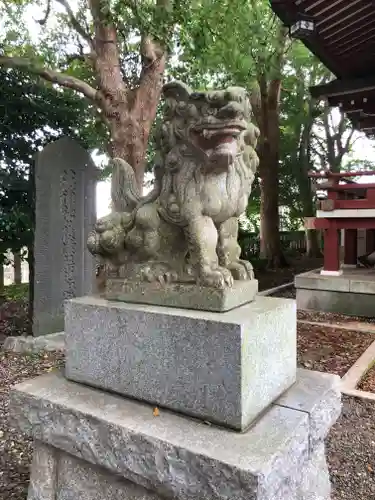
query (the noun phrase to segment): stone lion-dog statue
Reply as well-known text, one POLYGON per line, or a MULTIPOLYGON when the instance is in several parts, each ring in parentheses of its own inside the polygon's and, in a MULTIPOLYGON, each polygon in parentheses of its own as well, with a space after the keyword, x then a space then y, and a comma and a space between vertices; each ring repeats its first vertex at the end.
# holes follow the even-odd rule
POLYGON ((133 169, 125 160, 112 159, 112 213, 98 220, 88 239, 88 247, 91 253, 100 257, 110 275, 130 280, 166 283, 194 283, 202 286, 222 289, 233 285, 233 280, 253 280, 253 269, 249 262, 240 259, 240 248, 237 242, 238 230, 238 218, 246 209, 258 161, 255 149, 260 132, 251 122, 251 104, 246 90, 238 87, 230 87, 224 90, 194 92, 181 82, 171 82, 163 86, 163 95, 165 102, 163 121, 157 135, 157 160, 154 168, 155 182, 153 191, 144 197, 138 190, 133 169))

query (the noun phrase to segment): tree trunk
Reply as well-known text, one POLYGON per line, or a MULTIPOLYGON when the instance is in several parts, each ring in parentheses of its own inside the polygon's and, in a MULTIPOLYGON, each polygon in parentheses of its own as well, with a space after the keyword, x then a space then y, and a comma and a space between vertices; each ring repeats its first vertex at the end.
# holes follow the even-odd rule
POLYGON ((261 107, 260 128, 261 136, 260 159, 259 169, 261 194, 260 213, 260 240, 261 244, 260 249, 260 254, 262 258, 267 259, 268 263, 268 267, 276 268, 286 264, 285 259, 281 251, 281 247, 279 227, 279 141, 280 137, 279 124, 279 97, 281 84, 281 80, 273 80, 267 85, 264 76, 260 82, 260 103, 261 107))
POLYGON ((305 232, 306 242, 306 256, 309 257, 317 258, 322 256, 319 243, 318 232, 315 230, 311 230, 307 229, 305 232))
POLYGON ((138 186, 142 193, 145 165, 145 158, 150 131, 156 114, 157 105, 161 94, 166 61, 166 51, 148 35, 142 34, 140 50, 142 67, 138 83, 133 89, 129 83, 125 81, 121 69, 120 55, 118 48, 116 27, 112 23, 103 9, 103 4, 101 0, 90 0, 89 4, 94 23, 94 29, 95 35, 92 43, 94 54, 92 58, 93 69, 98 76, 99 91, 96 96, 97 103, 103 112, 104 118, 108 126, 111 138, 110 151, 111 156, 124 159, 133 167, 138 186))
POLYGON ((273 267, 278 267, 282 262, 280 243, 279 224, 278 197, 278 177, 275 173, 275 169, 272 163, 272 156, 269 151, 263 150, 260 162, 260 169, 262 168, 260 188, 261 186, 260 215, 260 256, 268 261, 268 266, 273 267))
POLYGON ((22 283, 22 261, 20 252, 16 252, 13 254, 14 258, 14 265, 13 263, 14 271, 14 282, 17 286, 18 285, 22 283))
POLYGON ((34 253, 33 244, 28 247, 28 256, 27 261, 28 259, 29 275, 29 299, 28 310, 29 326, 29 330, 28 335, 32 335, 33 316, 34 310, 34 284, 35 274, 34 253))
POLYGON ((111 150, 111 156, 121 158, 127 161, 134 168, 138 188, 142 193, 144 176, 146 164, 146 155, 151 128, 156 115, 157 107, 161 95, 163 80, 163 75, 165 68, 165 57, 164 55, 148 67, 146 71, 142 72, 140 84, 136 89, 132 90, 126 101, 120 99, 118 103, 112 102, 110 107, 106 111, 109 126, 112 139, 111 150), (113 106, 117 107, 118 113, 114 114, 111 110, 113 106))
MULTIPOLYGON (((161 93, 166 62, 168 42, 173 38, 173 30, 177 19, 172 15, 174 3, 170 0, 155 0, 153 25, 162 28, 162 35, 158 41, 147 32, 146 27, 138 26, 141 35, 140 50, 140 64, 141 72, 137 82, 128 79, 124 70, 126 63, 120 55, 117 31, 122 29, 120 20, 114 21, 110 0, 88 0, 88 6, 92 17, 93 33, 78 19, 66 0, 57 0, 65 9, 70 26, 85 42, 89 51, 82 56, 85 62, 91 66, 95 79, 92 85, 72 75, 42 66, 32 58, 0 55, 0 65, 11 68, 22 68, 50 82, 76 91, 84 95, 99 112, 101 118, 108 128, 110 139, 108 150, 109 154, 126 160, 133 168, 140 191, 142 191, 147 147, 151 127, 155 118, 157 106, 161 93)), ((137 17, 140 12, 137 0, 126 6, 137 17)), ((46 22, 49 12, 48 8, 46 16, 42 23, 46 22)))
POLYGON ((35 219, 36 215, 35 206, 35 196, 36 192, 35 179, 35 161, 32 161, 30 165, 30 170, 28 186, 29 204, 30 202, 32 218, 31 216, 32 234, 32 239, 31 243, 28 247, 28 252, 27 256, 29 271, 29 299, 28 308, 29 330, 28 334, 31 335, 33 334, 33 326, 34 304, 34 293, 35 287, 34 283, 35 279, 35 263, 34 252, 35 230, 35 219))
MULTIPOLYGON (((310 148, 311 142, 311 133, 314 121, 313 113, 315 105, 315 101, 311 98, 308 105, 308 112, 304 123, 299 126, 300 143, 296 160, 299 166, 297 174, 297 179, 300 195, 300 199, 302 206, 302 217, 311 217, 315 215, 315 208, 313 200, 314 197, 310 179, 308 175, 311 164, 311 152, 310 148)), ((321 253, 317 230, 305 230, 306 246, 306 256, 311 257, 320 257, 321 253)), ((304 90, 302 86, 301 97, 301 102, 304 94, 304 90)))
MULTIPOLYGON (((313 194, 311 188, 310 180, 307 174, 307 170, 303 168, 303 158, 301 158, 301 169, 299 179, 299 187, 303 213, 303 217, 311 217, 315 216, 315 209, 313 199, 313 194)), ((319 243, 318 232, 315 230, 305 230, 306 244, 306 255, 309 257, 320 257, 322 256, 319 243)))
POLYGON ((4 287, 4 265, 2 262, 0 265, 0 289, 2 290, 4 287))
MULTIPOLYGON (((314 210, 313 196, 310 187, 309 178, 306 177, 305 181, 300 188, 300 192, 302 199, 303 209, 303 213, 304 217, 311 217, 315 215, 314 210)), ((321 257, 322 255, 319 242, 318 234, 318 230, 305 230, 306 244, 306 255, 309 257, 321 257)))

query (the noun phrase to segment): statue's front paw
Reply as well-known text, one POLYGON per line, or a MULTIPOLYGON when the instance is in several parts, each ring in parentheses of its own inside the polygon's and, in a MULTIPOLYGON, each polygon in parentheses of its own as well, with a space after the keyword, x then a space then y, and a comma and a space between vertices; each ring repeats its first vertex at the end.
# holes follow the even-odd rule
POLYGON ((100 238, 98 234, 94 231, 93 231, 89 233, 89 234, 87 242, 87 247, 91 254, 96 255, 100 252, 100 238))
POLYGON ((121 250, 124 248, 125 236, 124 232, 120 228, 116 228, 116 227, 111 230, 107 230, 100 235, 100 245, 106 253, 113 253, 121 250))
POLYGON ((165 269, 153 269, 147 265, 142 271, 141 276, 144 281, 153 282, 157 282, 163 285, 169 284, 178 281, 178 273, 170 269, 166 265, 165 269))
POLYGON ((211 287, 222 289, 226 287, 226 286, 231 287, 233 284, 233 278, 231 272, 227 269, 220 267, 212 269, 210 268, 206 268, 200 273, 199 282, 201 285, 211 287))
POLYGON ((112 229, 116 226, 121 224, 121 219, 120 214, 114 213, 112 213, 99 219, 97 221, 95 225, 95 230, 99 233, 103 233, 112 229))
POLYGON ((240 260, 236 262, 233 262, 227 266, 227 268, 231 273, 234 279, 237 280, 249 280, 254 279, 254 274, 253 267, 250 262, 242 260, 240 260))

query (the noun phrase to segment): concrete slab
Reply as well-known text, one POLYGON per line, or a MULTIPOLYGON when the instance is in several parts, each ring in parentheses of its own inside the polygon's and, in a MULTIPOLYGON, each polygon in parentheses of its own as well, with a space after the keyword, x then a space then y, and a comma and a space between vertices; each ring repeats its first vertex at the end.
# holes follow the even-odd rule
POLYGON ((350 281, 348 277, 344 273, 339 276, 329 276, 321 275, 319 271, 310 271, 310 272, 302 274, 295 276, 295 286, 296 288, 320 290, 330 290, 346 292, 350 291, 350 281))
POLYGON ((375 342, 373 342, 360 357, 342 378, 341 385, 343 389, 355 389, 362 378, 373 364, 375 360, 375 342))
POLYGON ((375 317, 374 299, 375 291, 375 270, 358 268, 344 268, 342 276, 323 276, 316 270, 301 274, 295 277, 297 308, 302 309, 329 312, 345 314, 354 316, 375 317))
POLYGON ((344 314, 349 316, 368 317, 375 317, 374 295, 360 294, 350 292, 346 293, 333 291, 308 289, 304 289, 296 288, 296 297, 297 309, 302 310, 308 310, 344 314))
POLYGON ((350 283, 349 290, 351 292, 361 294, 375 294, 375 280, 367 279, 361 278, 363 279, 351 279, 349 283, 350 283))
POLYGON ((343 387, 342 390, 342 394, 353 397, 355 397, 370 401, 375 401, 375 393, 373 393, 365 391, 343 387))
POLYGON ((365 333, 375 333, 375 323, 370 323, 363 321, 358 321, 345 319, 345 323, 339 322, 330 323, 318 321, 298 320, 298 324, 304 324, 308 325, 319 326, 323 328, 332 328, 336 329, 353 331, 354 330, 365 333))
POLYGON ((63 351, 65 348, 65 336, 64 332, 56 332, 56 333, 44 335, 36 337, 32 336, 27 336, 7 337, 4 342, 3 349, 19 353, 32 353, 36 354, 45 351, 63 351))

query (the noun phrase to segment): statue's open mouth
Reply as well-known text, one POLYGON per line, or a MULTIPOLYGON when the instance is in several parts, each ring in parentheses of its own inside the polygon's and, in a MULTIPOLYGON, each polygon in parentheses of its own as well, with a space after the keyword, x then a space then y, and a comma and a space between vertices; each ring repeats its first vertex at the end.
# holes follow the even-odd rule
POLYGON ((241 123, 230 123, 222 124, 224 123, 217 124, 211 123, 213 124, 206 124, 194 129, 193 131, 196 141, 200 148, 206 151, 214 150, 221 145, 236 142, 237 138, 246 127, 241 123))

